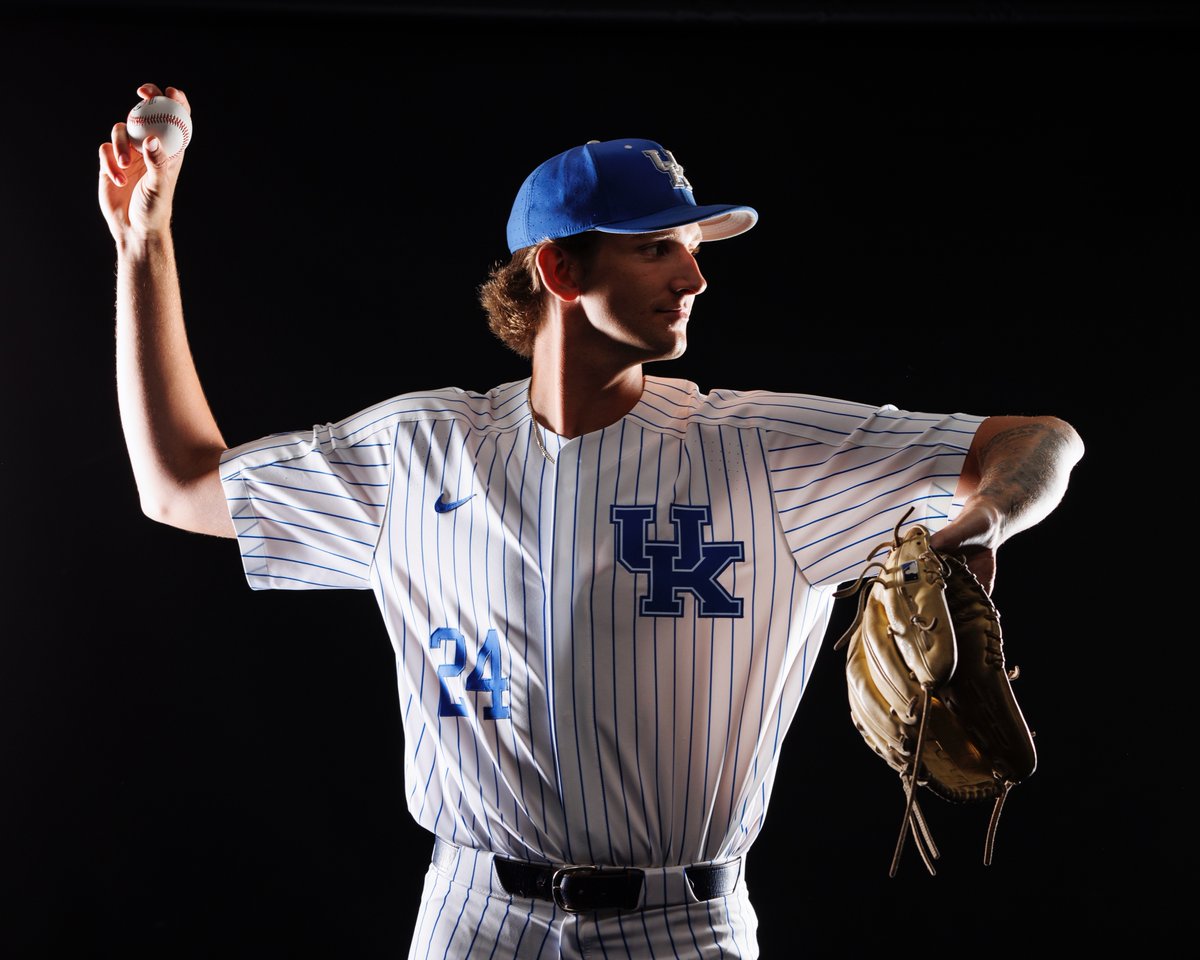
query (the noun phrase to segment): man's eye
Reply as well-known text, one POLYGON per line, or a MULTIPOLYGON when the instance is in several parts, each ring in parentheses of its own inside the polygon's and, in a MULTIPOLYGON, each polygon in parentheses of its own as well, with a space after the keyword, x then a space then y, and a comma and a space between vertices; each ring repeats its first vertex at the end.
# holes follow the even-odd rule
MULTIPOLYGON (((649 256, 660 257, 669 255, 673 250, 673 241, 665 240, 649 244, 642 248, 649 256)), ((695 258, 699 252, 699 247, 687 251, 695 258)))

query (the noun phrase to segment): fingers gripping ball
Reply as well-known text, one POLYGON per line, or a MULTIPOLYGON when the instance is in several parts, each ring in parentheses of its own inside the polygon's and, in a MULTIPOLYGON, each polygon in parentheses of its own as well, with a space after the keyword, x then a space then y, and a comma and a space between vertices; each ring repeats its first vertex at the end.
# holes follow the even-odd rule
POLYGON ((139 149, 143 149, 144 141, 150 137, 157 137, 168 159, 173 159, 184 151, 190 142, 193 128, 191 118, 185 107, 177 101, 165 96, 156 96, 140 102, 130 110, 126 123, 127 132, 132 143, 139 149))

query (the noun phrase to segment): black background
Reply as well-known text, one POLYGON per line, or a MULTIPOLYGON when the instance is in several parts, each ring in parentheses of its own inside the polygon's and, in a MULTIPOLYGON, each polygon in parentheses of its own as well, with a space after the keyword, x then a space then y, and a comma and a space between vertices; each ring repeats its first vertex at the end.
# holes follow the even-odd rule
POLYGON ((911 855, 895 880, 885 875, 903 803, 897 778, 865 748, 848 721, 839 657, 824 654, 786 742, 770 814, 747 867, 765 957, 877 948, 895 928, 912 948, 1004 954, 1049 939, 1079 952, 1164 937, 1152 898, 1168 857, 1191 837, 1170 831, 1171 790, 1146 786, 1142 682, 1122 655, 1145 625, 1121 610, 1161 569, 1145 565, 1133 532, 1154 520, 1170 452, 1157 424, 1175 402, 1184 270, 1196 268, 1194 167, 1184 151, 1194 119, 1195 20, 1169 5, 700 5, 690 13, 619 4, 571 17, 526 3, 523 17, 474 8, 437 16, 403 5, 49 5, 0 17, 3 206, 2 310, 5 624, 0 645, 0 952, 6 956, 403 956, 431 844, 405 811, 392 651, 369 593, 251 593, 231 543, 162 528, 141 516, 119 428, 112 367, 113 246, 95 201, 97 150, 148 80, 189 94, 196 129, 177 191, 174 228, 193 354, 228 442, 339 418, 400 391, 450 384, 480 390, 526 375, 527 365, 489 336, 473 293, 490 263, 505 256, 504 221, 521 178, 542 159, 585 140, 637 135, 662 141, 684 165, 700 202, 748 202, 762 214, 754 232, 702 251, 709 289, 697 303, 686 357, 650 370, 714 387, 794 390, 920 409, 1063 416, 1088 446, 1059 511, 1001 549, 996 596, 1024 710, 1038 734, 1040 770, 1011 795, 990 869, 979 862, 988 810, 926 801, 944 856, 935 879, 911 855))

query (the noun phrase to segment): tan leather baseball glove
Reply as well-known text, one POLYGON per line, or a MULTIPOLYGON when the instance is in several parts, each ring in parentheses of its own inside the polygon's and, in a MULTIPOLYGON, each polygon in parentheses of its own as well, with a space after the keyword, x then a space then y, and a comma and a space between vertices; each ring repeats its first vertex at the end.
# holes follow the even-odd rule
POLYGON ((930 531, 919 523, 899 534, 912 509, 897 523, 892 540, 873 547, 870 557, 887 547, 885 559, 869 563, 855 583, 835 594, 838 598, 859 593, 859 609, 853 622, 834 649, 846 648, 846 672, 851 718, 868 745, 899 773, 905 794, 904 816, 888 876, 895 876, 909 832, 931 875, 939 854, 916 796, 919 785, 952 802, 995 800, 984 845, 984 864, 990 864, 1000 812, 1012 786, 1032 775, 1037 763, 1032 734, 1014 697, 1010 681, 1018 671, 1006 672, 998 612, 986 591, 959 557, 934 551, 929 545, 930 531))

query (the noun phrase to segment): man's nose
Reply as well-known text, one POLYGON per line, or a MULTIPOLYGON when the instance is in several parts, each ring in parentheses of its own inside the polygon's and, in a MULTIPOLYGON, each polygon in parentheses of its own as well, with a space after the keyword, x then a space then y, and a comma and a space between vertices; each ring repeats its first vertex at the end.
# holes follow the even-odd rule
POLYGON ((702 293, 707 288, 707 282, 700 270, 698 263, 694 255, 684 250, 683 257, 683 264, 677 283, 676 289, 695 295, 702 293))

